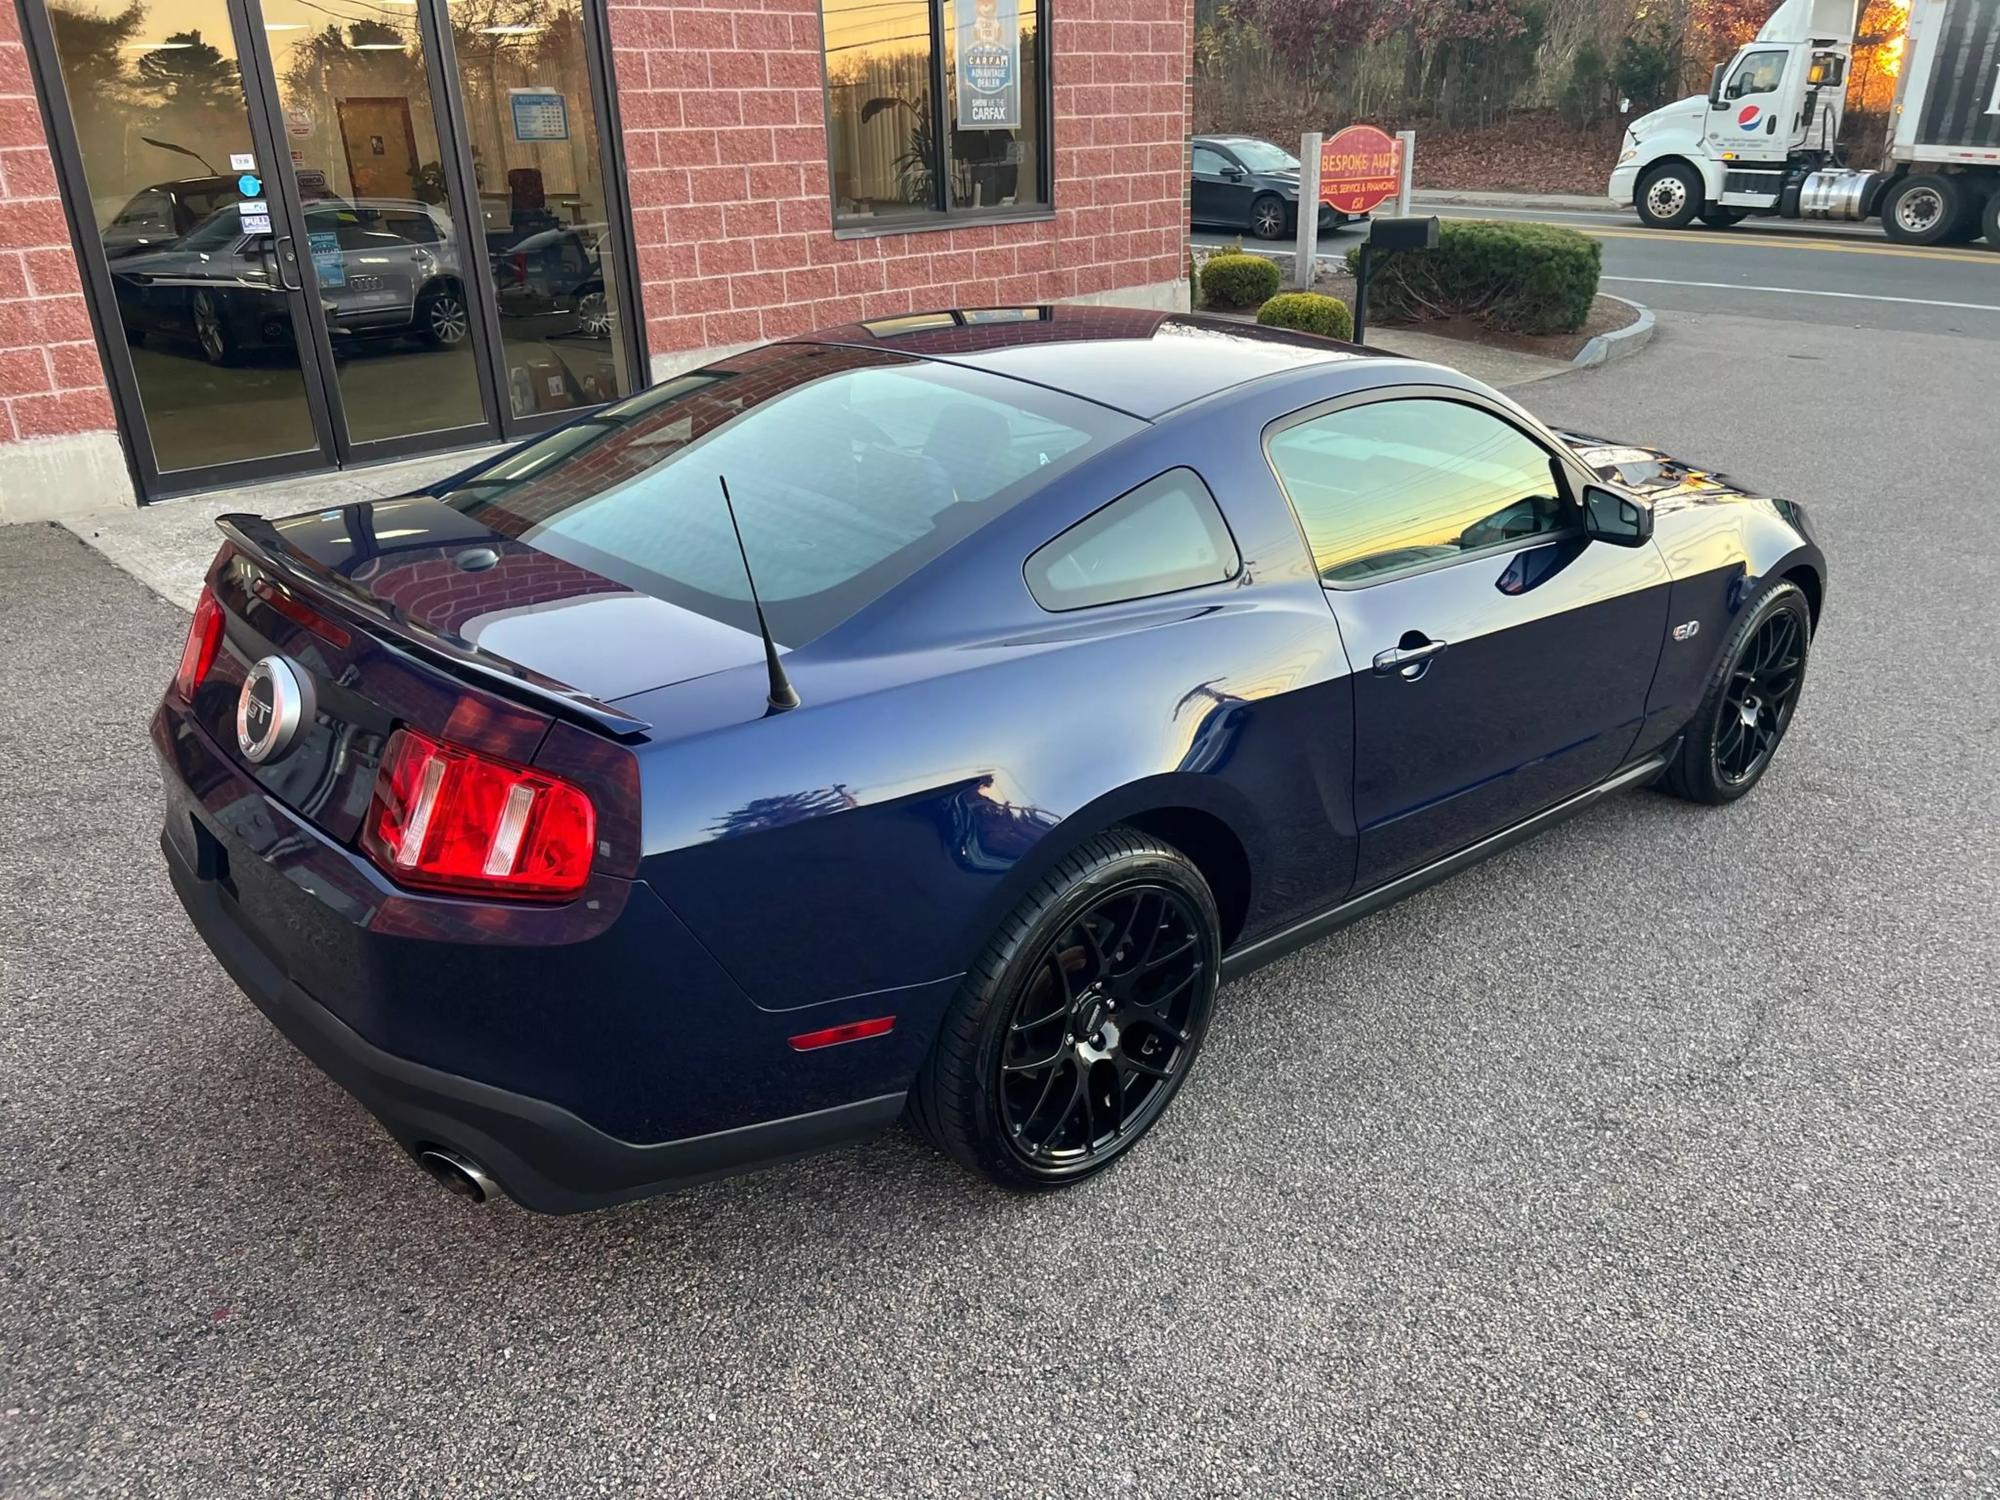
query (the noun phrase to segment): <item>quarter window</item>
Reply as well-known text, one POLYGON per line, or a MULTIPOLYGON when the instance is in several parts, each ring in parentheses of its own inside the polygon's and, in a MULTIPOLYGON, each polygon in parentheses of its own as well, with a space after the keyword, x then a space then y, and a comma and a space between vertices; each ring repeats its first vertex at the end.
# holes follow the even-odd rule
POLYGON ((833 216, 837 227, 891 229, 919 220, 1014 213, 1048 206, 1048 135, 1042 102, 1046 74, 1047 30, 1041 0, 822 0, 833 216))
POLYGON ((1335 584, 1361 583, 1504 544, 1570 529, 1575 524, 1550 453, 1518 429, 1480 408, 1453 401, 1420 398, 1388 401, 1348 408, 1286 428, 1270 439, 1269 452, 1274 469, 1295 507, 1323 581, 1335 584))
POLYGON ((1042 609, 1064 611, 1169 593, 1235 578, 1241 559, 1211 493, 1192 469, 1176 468, 1154 478, 1108 504, 1037 550, 1027 561, 1025 573, 1030 592, 1042 609))

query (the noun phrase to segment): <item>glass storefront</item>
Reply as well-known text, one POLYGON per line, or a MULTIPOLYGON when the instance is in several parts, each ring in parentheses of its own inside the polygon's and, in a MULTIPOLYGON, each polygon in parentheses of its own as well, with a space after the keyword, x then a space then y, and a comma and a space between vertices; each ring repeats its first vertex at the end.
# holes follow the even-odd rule
POLYGON ((112 373, 149 492, 166 492, 531 433, 573 411, 630 393, 638 373, 622 258, 621 206, 610 192, 598 111, 605 82, 582 0, 29 0, 29 35, 59 113, 56 155, 96 241, 80 248, 93 299, 113 346, 112 373))

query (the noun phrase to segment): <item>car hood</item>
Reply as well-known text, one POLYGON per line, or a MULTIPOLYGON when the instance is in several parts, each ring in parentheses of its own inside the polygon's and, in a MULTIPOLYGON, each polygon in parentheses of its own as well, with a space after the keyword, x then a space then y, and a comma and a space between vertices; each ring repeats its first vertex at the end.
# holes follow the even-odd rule
POLYGON ((1691 130, 1700 133, 1707 110, 1707 98, 1703 95, 1693 95, 1658 108, 1630 122, 1627 133, 1635 144, 1661 132, 1672 130, 1691 130))
POLYGON ((1557 435, 1585 465, 1600 477, 1648 500, 1657 515, 1688 507, 1737 501, 1773 504, 1772 498, 1745 488, 1719 472, 1677 458, 1647 446, 1621 443, 1583 434, 1561 432, 1557 435))

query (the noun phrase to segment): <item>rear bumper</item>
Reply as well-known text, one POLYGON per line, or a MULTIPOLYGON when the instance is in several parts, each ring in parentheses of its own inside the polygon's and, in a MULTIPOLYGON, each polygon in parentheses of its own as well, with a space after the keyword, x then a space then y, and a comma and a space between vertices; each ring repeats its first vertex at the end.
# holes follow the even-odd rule
POLYGON ((645 884, 598 877, 581 900, 560 907, 514 907, 405 893, 246 778, 179 704, 165 703, 152 724, 167 806, 161 844, 174 889, 201 936, 237 984, 294 1044, 369 1110, 408 1151, 435 1145, 473 1159, 524 1207, 551 1213, 591 1209, 744 1171, 864 1138, 894 1122, 929 1040, 935 986, 837 999, 781 1012, 754 1005, 645 884), (791 1035, 884 1013, 899 1014, 893 1033, 856 1044, 800 1053, 787 1044, 791 1035))
POLYGON ((766 1166, 871 1137, 891 1125, 903 1110, 904 1094, 897 1093, 682 1140, 639 1145, 612 1136, 557 1105, 397 1057, 369 1043, 287 977, 228 910, 232 899, 218 882, 205 880, 191 870, 170 838, 161 841, 175 891, 204 940, 239 987, 295 1046, 374 1115, 407 1151, 435 1145, 460 1152, 482 1165, 520 1205, 543 1213, 567 1213, 602 1207, 766 1166))

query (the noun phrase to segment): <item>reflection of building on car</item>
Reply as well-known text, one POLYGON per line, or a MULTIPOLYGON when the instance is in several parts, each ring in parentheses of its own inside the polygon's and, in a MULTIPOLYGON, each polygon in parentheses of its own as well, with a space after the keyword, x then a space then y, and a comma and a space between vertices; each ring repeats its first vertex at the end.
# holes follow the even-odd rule
MULTIPOLYGON (((310 203, 304 218, 308 250, 329 329, 337 337, 413 336, 440 348, 463 342, 470 328, 459 262, 445 213, 417 201, 363 200, 352 204, 332 201, 310 203)), ((271 234, 245 234, 234 205, 220 209, 182 238, 162 248, 122 257, 112 267, 121 319, 133 344, 148 336, 191 341, 212 364, 228 364, 252 350, 291 345, 293 334, 271 234)))
POLYGON ((207 176, 155 184, 140 191, 127 201, 101 230, 106 257, 114 261, 129 255, 165 248, 182 239, 216 211, 232 206, 243 199, 235 177, 207 176))

